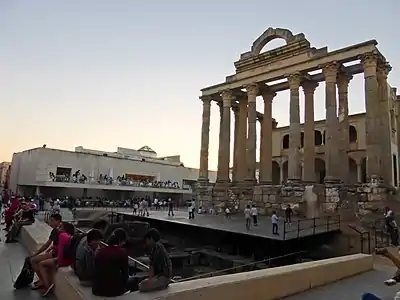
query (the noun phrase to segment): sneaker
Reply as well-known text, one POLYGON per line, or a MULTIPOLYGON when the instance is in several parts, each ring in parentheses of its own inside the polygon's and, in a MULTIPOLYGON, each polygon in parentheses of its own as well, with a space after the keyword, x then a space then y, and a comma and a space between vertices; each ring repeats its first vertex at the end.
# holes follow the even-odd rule
POLYGON ((42 295, 44 297, 45 297, 51 292, 54 287, 54 284, 51 284, 47 289, 42 295))
POLYGON ((385 281, 384 280, 384 284, 388 286, 392 286, 397 284, 397 281, 394 279, 389 279, 385 281))

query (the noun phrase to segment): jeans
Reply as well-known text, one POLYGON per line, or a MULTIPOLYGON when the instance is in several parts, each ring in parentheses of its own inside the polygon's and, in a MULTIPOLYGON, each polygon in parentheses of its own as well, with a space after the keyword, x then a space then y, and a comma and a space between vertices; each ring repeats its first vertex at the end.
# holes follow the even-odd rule
POLYGON ((382 299, 378 297, 373 294, 369 293, 364 293, 361 298, 361 300, 380 300, 382 299))

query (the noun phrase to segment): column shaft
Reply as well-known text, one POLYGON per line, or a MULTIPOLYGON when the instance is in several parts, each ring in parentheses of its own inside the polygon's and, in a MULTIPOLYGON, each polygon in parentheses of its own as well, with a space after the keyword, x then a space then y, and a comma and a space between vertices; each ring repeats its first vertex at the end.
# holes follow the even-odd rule
POLYGON ((260 183, 267 184, 272 184, 272 101, 276 94, 268 91, 262 91, 262 95, 264 102, 264 112, 263 119, 261 125, 261 131, 260 154, 259 177, 260 183))
POLYGON ((337 74, 339 66, 337 63, 333 62, 324 67, 323 72, 325 77, 326 91, 325 89, 326 97, 326 120, 325 143, 325 161, 326 175, 325 180, 329 182, 330 181, 336 181, 340 179, 340 174, 338 174, 338 171, 341 166, 342 165, 338 164, 339 158, 338 135, 339 126, 338 125, 337 110, 336 87, 336 82, 337 74))
POLYGON ((255 174, 256 168, 256 146, 257 142, 256 129, 257 116, 256 105, 256 98, 258 94, 258 84, 253 84, 246 87, 247 91, 248 101, 248 127, 247 150, 246 160, 247 168, 247 175, 246 180, 248 181, 255 182, 256 180, 255 174))
POLYGON ((239 132, 240 128, 239 113, 239 108, 237 107, 232 107, 232 109, 234 113, 234 141, 233 158, 232 182, 237 182, 238 178, 238 174, 239 154, 239 148, 238 150, 239 144, 239 132))
POLYGON ((223 105, 222 101, 217 103, 219 108, 220 115, 219 134, 219 144, 218 153, 217 172, 217 180, 215 181, 220 182, 222 179, 222 168, 221 166, 222 162, 223 142, 223 133, 222 135, 223 129, 223 105))
POLYGON ((338 77, 337 88, 338 86, 339 102, 339 113, 338 117, 339 133, 339 149, 340 161, 343 162, 340 167, 340 177, 345 183, 349 183, 350 175, 348 151, 350 147, 349 138, 349 128, 348 95, 348 87, 349 83, 352 78, 350 74, 341 73, 338 77))
POLYGON ((303 180, 307 182, 315 182, 315 141, 314 118, 314 92, 319 83, 313 82, 308 81, 303 84, 303 88, 305 96, 305 112, 304 135, 304 161, 303 176, 303 180))
POLYGON ((358 183, 362 183, 363 179, 362 178, 362 166, 360 161, 358 164, 357 162, 357 181, 358 183))
POLYGON ((231 112, 232 91, 227 90, 222 93, 223 104, 222 133, 221 137, 222 141, 221 162, 221 171, 220 182, 227 183, 230 181, 229 175, 230 157, 230 134, 231 112))
POLYGON ((247 97, 239 100, 239 124, 238 143, 237 148, 238 146, 238 152, 237 181, 244 181, 247 176, 246 152, 247 136, 247 113, 248 115, 247 102, 248 104, 247 97))
POLYGON ((202 98, 203 103, 202 126, 201 145, 200 158, 199 181, 209 181, 208 172, 209 142, 210 121, 211 107, 211 98, 207 97, 202 98))
POLYGON ((288 180, 293 181, 300 181, 301 177, 300 153, 301 143, 300 111, 299 104, 299 89, 301 77, 299 73, 295 73, 290 75, 288 79, 290 90, 290 117, 289 140, 289 151, 288 174, 288 180))
POLYGON ((378 91, 379 104, 380 108, 381 124, 380 136, 381 152, 381 164, 380 168, 382 172, 382 177, 385 183, 393 184, 392 164, 391 143, 390 115, 389 112, 389 97, 388 88, 387 77, 391 69, 390 65, 382 63, 378 65, 377 71, 378 91))
POLYGON ((376 70, 377 64, 377 55, 372 53, 364 56, 361 61, 364 69, 365 91, 366 119, 366 150, 367 164, 366 169, 367 177, 367 181, 371 180, 374 177, 379 180, 383 178, 380 170, 381 148, 379 135, 380 126, 380 113, 378 97, 378 87, 376 70))

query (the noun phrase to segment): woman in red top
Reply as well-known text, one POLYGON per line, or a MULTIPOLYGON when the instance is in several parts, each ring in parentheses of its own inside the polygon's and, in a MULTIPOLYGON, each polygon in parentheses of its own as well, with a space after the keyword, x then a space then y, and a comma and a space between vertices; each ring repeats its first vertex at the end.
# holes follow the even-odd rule
POLYGON ((73 259, 66 259, 63 254, 65 247, 69 244, 71 237, 75 234, 75 229, 72 224, 67 222, 63 222, 60 228, 60 231, 58 237, 58 243, 55 250, 57 255, 55 258, 51 258, 41 261, 38 265, 38 275, 39 279, 43 284, 42 292, 44 297, 45 296, 50 293, 50 292, 54 286, 54 279, 56 271, 60 267, 65 267, 73 265, 73 259))
POLYGON ((17 198, 13 198, 11 201, 10 207, 5 211, 5 221, 7 231, 12 225, 13 217, 13 215, 18 211, 19 207, 19 201, 17 198))

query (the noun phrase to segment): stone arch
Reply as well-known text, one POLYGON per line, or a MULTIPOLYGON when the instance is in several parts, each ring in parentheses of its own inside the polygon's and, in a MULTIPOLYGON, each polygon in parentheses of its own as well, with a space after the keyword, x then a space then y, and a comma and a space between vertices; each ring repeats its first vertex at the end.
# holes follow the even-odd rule
POLYGON ((349 143, 356 143, 358 138, 357 135, 357 130, 355 126, 351 125, 349 127, 349 143))
POLYGON ((319 146, 323 144, 323 139, 322 134, 319 130, 315 130, 314 132, 315 146, 319 146))
POLYGON ((281 28, 274 28, 270 27, 259 37, 255 40, 251 48, 251 54, 255 56, 255 55, 259 55, 264 47, 266 45, 271 41, 275 39, 281 39, 285 40, 286 44, 287 44, 291 43, 300 39, 305 39, 305 38, 304 34, 293 35, 293 34, 290 30, 281 28))
POLYGON ((272 182, 274 185, 278 185, 281 184, 280 179, 280 174, 281 170, 279 165, 276 161, 272 161, 272 182))
POLYGON ((285 134, 282 139, 282 149, 289 149, 289 134, 285 134))
POLYGON ((349 183, 351 184, 355 184, 358 182, 357 165, 356 160, 352 159, 354 158, 349 157, 348 161, 349 167, 349 183))
POLYGON ((325 164, 324 160, 320 158, 316 158, 315 161, 315 178, 316 182, 321 184, 324 183, 325 175, 326 171, 325 170, 325 164))

